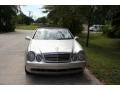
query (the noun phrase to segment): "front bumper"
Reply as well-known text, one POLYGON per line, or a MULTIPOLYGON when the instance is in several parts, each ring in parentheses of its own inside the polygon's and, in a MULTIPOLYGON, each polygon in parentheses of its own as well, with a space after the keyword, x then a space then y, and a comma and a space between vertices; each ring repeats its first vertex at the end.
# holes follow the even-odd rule
POLYGON ((35 73, 46 74, 59 74, 74 73, 79 72, 84 69, 85 65, 86 65, 86 61, 80 61, 65 63, 51 63, 37 62, 33 62, 27 61, 26 64, 26 70, 31 73, 35 73))

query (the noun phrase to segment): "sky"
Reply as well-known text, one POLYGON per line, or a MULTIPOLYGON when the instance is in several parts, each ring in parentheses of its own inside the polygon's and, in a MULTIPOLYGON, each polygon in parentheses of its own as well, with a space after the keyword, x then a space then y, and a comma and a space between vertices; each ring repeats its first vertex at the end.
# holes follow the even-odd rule
POLYGON ((23 5, 25 6, 20 6, 22 11, 25 15, 29 16, 29 12, 31 12, 30 16, 33 16, 34 21, 35 20, 39 17, 47 16, 47 13, 43 13, 42 11, 44 11, 43 6, 44 5, 38 5, 40 6, 36 5, 23 5))

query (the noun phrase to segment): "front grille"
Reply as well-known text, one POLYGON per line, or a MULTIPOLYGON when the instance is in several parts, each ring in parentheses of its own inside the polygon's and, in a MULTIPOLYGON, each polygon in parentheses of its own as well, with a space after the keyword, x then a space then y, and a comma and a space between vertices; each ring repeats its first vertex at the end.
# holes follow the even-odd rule
POLYGON ((63 63, 71 61, 70 60, 70 53, 46 53, 44 54, 45 60, 46 62, 51 63, 49 62, 54 63, 63 63))

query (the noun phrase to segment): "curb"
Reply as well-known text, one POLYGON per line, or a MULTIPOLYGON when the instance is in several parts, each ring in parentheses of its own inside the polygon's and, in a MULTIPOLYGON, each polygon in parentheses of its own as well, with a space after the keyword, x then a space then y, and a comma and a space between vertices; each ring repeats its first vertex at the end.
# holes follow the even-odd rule
POLYGON ((105 85, 97 79, 90 71, 90 69, 89 71, 86 67, 85 69, 85 73, 88 78, 88 79, 92 81, 92 84, 97 85, 105 85))

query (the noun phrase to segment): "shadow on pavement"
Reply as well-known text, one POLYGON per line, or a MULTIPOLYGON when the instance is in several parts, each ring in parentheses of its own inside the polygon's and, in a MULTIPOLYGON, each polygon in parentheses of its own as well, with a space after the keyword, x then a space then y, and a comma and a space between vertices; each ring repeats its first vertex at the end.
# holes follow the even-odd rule
POLYGON ((83 85, 87 84, 86 85, 91 83, 91 82, 87 77, 85 74, 84 72, 84 74, 78 73, 79 74, 75 74, 63 75, 35 75, 37 74, 33 75, 34 74, 30 75, 26 75, 26 81, 28 82, 25 82, 29 85, 33 84, 33 85, 37 84, 35 85, 81 85, 79 84, 83 85))

